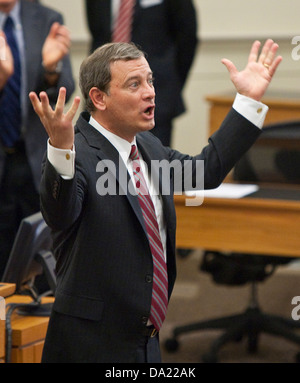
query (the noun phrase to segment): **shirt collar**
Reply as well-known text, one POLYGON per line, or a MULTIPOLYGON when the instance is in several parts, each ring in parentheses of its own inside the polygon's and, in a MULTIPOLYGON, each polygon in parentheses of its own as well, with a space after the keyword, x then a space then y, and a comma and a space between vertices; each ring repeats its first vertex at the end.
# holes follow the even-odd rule
POLYGON ((91 116, 90 119, 89 123, 106 138, 107 138, 110 143, 116 148, 125 164, 127 164, 131 150, 131 147, 133 144, 136 145, 136 140, 135 136, 134 139, 132 143, 130 143, 126 140, 109 131, 106 129, 101 125, 91 116))

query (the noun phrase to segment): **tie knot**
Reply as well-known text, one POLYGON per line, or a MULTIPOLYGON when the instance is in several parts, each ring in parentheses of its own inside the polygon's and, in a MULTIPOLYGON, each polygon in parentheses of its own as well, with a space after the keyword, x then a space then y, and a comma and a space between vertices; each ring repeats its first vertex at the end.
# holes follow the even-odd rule
POLYGON ((131 147, 131 151, 129 157, 131 160, 135 160, 139 159, 138 152, 136 145, 132 145, 131 147))

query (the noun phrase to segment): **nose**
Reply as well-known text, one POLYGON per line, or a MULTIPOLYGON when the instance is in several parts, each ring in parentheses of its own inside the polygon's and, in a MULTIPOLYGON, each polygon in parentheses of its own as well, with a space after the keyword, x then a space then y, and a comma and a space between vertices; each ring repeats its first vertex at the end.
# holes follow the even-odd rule
POLYGON ((155 98, 156 92, 155 94, 155 89, 153 85, 147 82, 144 87, 143 94, 143 98, 151 100, 155 98))

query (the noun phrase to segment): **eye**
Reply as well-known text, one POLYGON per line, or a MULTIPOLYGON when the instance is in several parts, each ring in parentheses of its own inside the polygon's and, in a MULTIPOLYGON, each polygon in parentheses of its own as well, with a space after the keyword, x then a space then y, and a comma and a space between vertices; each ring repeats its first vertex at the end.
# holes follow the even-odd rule
POLYGON ((154 78, 150 78, 148 81, 151 86, 155 85, 154 84, 154 78))
POLYGON ((139 86, 139 82, 137 81, 133 81, 135 82, 130 83, 130 87, 133 88, 137 88, 139 86))

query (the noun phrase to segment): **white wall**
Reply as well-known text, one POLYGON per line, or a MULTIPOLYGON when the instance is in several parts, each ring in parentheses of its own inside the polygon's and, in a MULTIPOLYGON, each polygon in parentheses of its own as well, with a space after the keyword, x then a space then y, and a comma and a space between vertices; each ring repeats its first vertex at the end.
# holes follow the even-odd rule
MULTIPOLYGON (((223 57, 231 59, 240 70, 246 65, 249 50, 253 41, 258 38, 263 42, 266 38, 271 37, 280 43, 280 50, 283 60, 272 82, 269 92, 274 90, 285 93, 291 91, 300 95, 299 85, 300 69, 300 61, 293 60, 291 54, 294 47, 291 43, 292 37, 300 34, 300 25, 299 21, 300 5, 299 0, 288 0, 275 2, 274 0, 252 0, 248 3, 240 0, 193 0, 198 11, 199 23, 199 35, 201 43, 184 92, 187 108, 187 112, 176 120, 176 125, 173 137, 173 146, 181 151, 195 154, 206 143, 208 124, 208 105, 205 101, 205 96, 209 94, 215 94, 233 91, 233 87, 231 83, 226 69, 220 62, 223 57)), ((87 29, 84 6, 84 0, 41 0, 41 2, 62 12, 64 16, 66 25, 70 28, 73 40, 72 51, 71 50, 74 73, 77 77, 80 62, 88 53, 89 34, 87 29)))

